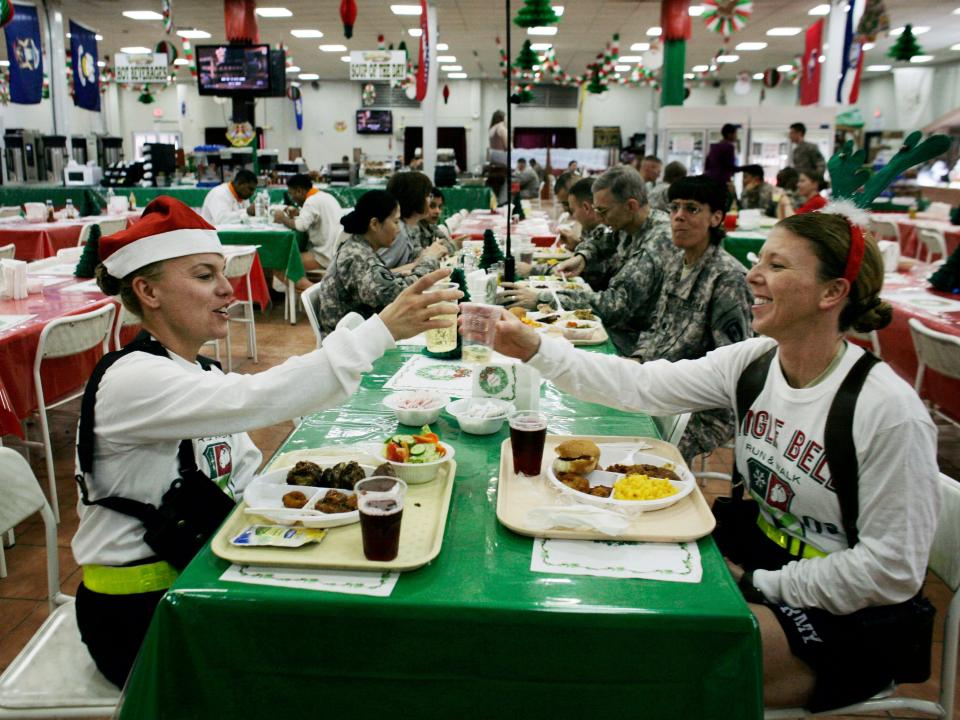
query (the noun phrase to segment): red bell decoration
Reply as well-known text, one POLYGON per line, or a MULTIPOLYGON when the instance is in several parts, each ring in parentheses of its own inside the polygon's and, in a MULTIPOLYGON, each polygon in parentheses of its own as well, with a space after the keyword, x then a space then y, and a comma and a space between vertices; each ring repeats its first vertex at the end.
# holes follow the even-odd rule
POLYGON ((256 0, 224 0, 225 28, 225 33, 228 41, 239 43, 259 43, 259 38, 258 26, 255 13, 256 7, 256 0))
POLYGON ((661 27, 664 40, 689 40, 691 36, 692 24, 689 12, 689 0, 662 0, 661 9, 661 27))
POLYGON ((357 16, 357 5, 355 0, 341 0, 340 9, 340 15, 344 28, 345 37, 348 39, 352 38, 353 29, 357 16))
POLYGON ((443 100, 445 105, 448 103, 450 92, 449 86, 446 83, 443 88, 442 93, 443 100))

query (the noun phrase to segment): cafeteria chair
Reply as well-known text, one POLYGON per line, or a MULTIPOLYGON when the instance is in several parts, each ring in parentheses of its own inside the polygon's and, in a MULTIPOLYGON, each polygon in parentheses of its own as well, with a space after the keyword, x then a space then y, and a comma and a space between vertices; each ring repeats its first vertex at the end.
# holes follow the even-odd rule
POLYGON ((0 246, 0 259, 13 259, 15 256, 16 248, 15 244, 11 243, 7 245, 0 246))
POLYGON ((49 616, 0 677, 0 718, 46 718, 110 716, 116 710, 121 692, 99 672, 81 639, 77 625, 74 598, 61 592, 56 519, 30 466, 22 456, 7 448, 0 448, 0 493, 5 499, 0 505, 0 527, 15 526, 38 511, 42 515, 45 537, 49 616))
POLYGON ((122 349, 122 343, 121 338, 122 330, 127 327, 136 326, 141 324, 141 319, 137 316, 126 309, 121 302, 119 307, 118 316, 113 333, 113 341, 112 345, 114 350, 118 350, 122 349))
POLYGON ((310 287, 301 293, 301 302, 303 306, 305 314, 316 338, 316 346, 320 349, 322 342, 322 334, 319 322, 320 304, 320 284, 315 284, 310 287))
POLYGON ((864 333, 858 332, 852 329, 848 329, 846 333, 847 337, 869 345, 874 355, 881 358, 881 351, 878 331, 874 330, 864 333))
POLYGON ((255 321, 250 275, 257 250, 257 246, 252 246, 248 249, 237 253, 231 253, 227 255, 224 273, 227 278, 244 278, 246 289, 246 300, 235 299, 227 309, 229 317, 226 340, 227 366, 227 372, 232 372, 232 341, 230 328, 232 323, 243 323, 247 325, 247 343, 248 357, 252 358, 254 363, 258 362, 255 321), (242 308, 243 317, 235 317, 232 312, 237 308, 242 308))
POLYGON ((93 228, 99 224, 97 223, 86 223, 81 228, 77 243, 77 247, 84 247, 88 241, 93 228))
POLYGON ((673 445, 678 445, 689 422, 691 413, 687 412, 682 414, 667 416, 652 416, 652 419, 657 428, 662 439, 673 445))
POLYGON ((26 446, 42 446, 44 450, 50 497, 54 515, 58 524, 60 520, 57 497, 56 483, 47 411, 80 397, 83 393, 85 382, 48 405, 44 393, 41 374, 41 367, 44 360, 75 356, 100 346, 103 353, 108 352, 116 309, 115 303, 109 303, 90 312, 58 318, 48 323, 41 333, 35 357, 33 374, 42 441, 24 440, 26 446))
POLYGON ((894 240, 899 246, 901 241, 899 227, 896 222, 872 219, 868 223, 868 230, 874 235, 877 240, 883 239, 894 240))
MULTIPOLYGON (((916 393, 922 398, 921 394, 925 372, 928 367, 938 374, 960 381, 960 338, 931 329, 915 318, 910 318, 908 322, 918 361, 917 373, 914 386, 916 393)), ((940 410, 932 397, 927 399, 932 413, 960 428, 960 418, 950 417, 940 410)))
POLYGON ((826 715, 859 715, 908 710, 936 718, 953 720, 957 677, 958 637, 960 633, 960 536, 960 483, 942 473, 939 477, 941 497, 941 510, 927 568, 946 584, 952 594, 943 623, 943 644, 939 682, 940 694, 936 701, 932 701, 896 695, 896 684, 892 685, 868 700, 843 708, 812 714, 801 708, 765 710, 763 720, 788 720, 826 715))
POLYGON ((0 218, 17 217, 20 215, 22 208, 18 205, 13 206, 0 206, 0 218))
POLYGON ((946 243, 943 231, 939 229, 921 226, 917 226, 917 233, 918 246, 917 251, 917 257, 919 260, 922 248, 926 248, 926 262, 932 262, 933 255, 937 255, 942 259, 947 257, 947 250, 946 243))
POLYGON ((98 223, 100 227, 101 237, 104 237, 126 229, 128 222, 126 218, 116 218, 118 219, 102 220, 98 223))

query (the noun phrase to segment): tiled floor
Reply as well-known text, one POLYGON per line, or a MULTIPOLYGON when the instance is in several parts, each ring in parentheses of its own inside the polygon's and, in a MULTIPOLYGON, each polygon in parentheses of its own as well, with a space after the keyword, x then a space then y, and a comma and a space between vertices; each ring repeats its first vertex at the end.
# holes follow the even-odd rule
MULTIPOLYGON (((0 580, 0 671, 6 668, 47 616, 45 561, 43 526, 38 514, 16 527, 16 545, 5 550, 9 576, 0 580)), ((77 493, 73 473, 73 462, 76 410, 67 406, 66 411, 56 411, 51 419, 61 520, 58 537, 61 582, 65 592, 74 593, 81 575, 71 553, 69 543, 77 525, 76 505, 77 493)), ((306 352, 314 347, 314 338, 304 318, 294 327, 283 321, 281 311, 276 309, 266 317, 258 317, 257 328, 259 364, 237 357, 233 369, 242 372, 254 372, 276 365, 291 355, 306 352)), ((944 424, 941 428, 939 461, 942 471, 955 478, 960 478, 960 430, 944 424)), ((268 459, 292 429, 292 423, 286 422, 253 432, 251 436, 268 459)), ((935 637, 941 637, 944 609, 949 599, 949 592, 939 580, 931 576, 925 590, 938 609, 935 637)), ((902 686, 903 693, 929 699, 937 698, 938 683, 933 679, 924 684, 902 686)), ((727 471, 731 464, 731 452, 722 450, 710 458, 710 469, 727 471)), ((716 495, 724 494, 729 490, 722 481, 708 481, 705 492, 711 502, 716 495)), ((41 453, 34 451, 32 457, 33 470, 47 487, 41 453)), ((941 647, 939 643, 935 649, 934 679, 939 673, 941 647)), ((242 328, 237 333, 236 356, 243 352, 242 328)), ((959 706, 953 720, 960 720, 959 706)), ((12 440, 8 446, 17 447, 12 440)))

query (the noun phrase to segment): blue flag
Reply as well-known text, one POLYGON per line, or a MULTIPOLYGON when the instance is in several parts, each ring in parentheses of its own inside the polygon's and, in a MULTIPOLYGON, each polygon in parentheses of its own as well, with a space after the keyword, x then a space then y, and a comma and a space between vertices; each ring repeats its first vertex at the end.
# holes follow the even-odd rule
POLYGON ((92 111, 100 111, 99 74, 97 44, 95 33, 71 20, 69 24, 71 37, 71 59, 73 70, 74 105, 92 111))
POLYGON ((43 68, 40 29, 36 6, 14 5, 15 13, 13 19, 4 27, 8 55, 10 75, 10 98, 13 103, 24 104, 36 104, 41 102, 43 79, 43 68))

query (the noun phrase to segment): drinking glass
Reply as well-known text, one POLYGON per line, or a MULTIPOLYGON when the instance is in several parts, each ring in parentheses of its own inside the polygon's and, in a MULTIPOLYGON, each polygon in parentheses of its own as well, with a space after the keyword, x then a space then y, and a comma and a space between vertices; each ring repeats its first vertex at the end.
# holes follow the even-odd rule
POLYGON ((510 415, 509 419, 513 464, 515 474, 522 476, 533 477, 540 476, 547 425, 547 417, 545 413, 534 411, 517 411, 510 415))
POLYGON ((354 490, 357 496, 364 555, 370 561, 389 561, 395 559, 398 555, 401 524, 405 494, 407 489, 406 483, 399 479, 387 476, 373 476, 356 483, 354 490))

